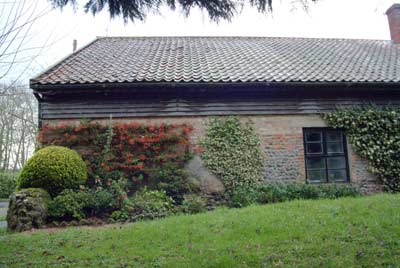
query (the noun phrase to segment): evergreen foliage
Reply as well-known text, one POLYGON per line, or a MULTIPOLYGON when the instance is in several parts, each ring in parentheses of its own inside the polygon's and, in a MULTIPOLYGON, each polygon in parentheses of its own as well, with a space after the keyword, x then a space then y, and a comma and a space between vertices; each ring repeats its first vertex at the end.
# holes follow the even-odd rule
POLYGON ((9 172, 0 172, 0 198, 7 198, 15 191, 16 187, 16 178, 18 175, 17 173, 9 172))
POLYGON ((111 216, 114 220, 121 221, 134 221, 148 219, 152 219, 164 217, 171 215, 174 211, 174 202, 172 198, 168 196, 166 192, 161 190, 150 190, 145 187, 137 192, 131 198, 124 200, 124 204, 121 210, 114 212, 111 216))
MULTIPOLYGON (((230 21, 242 8, 246 4, 256 8, 260 13, 264 13, 267 11, 272 11, 272 0, 249 0, 245 1, 225 0, 86 0, 84 6, 85 12, 90 12, 94 15, 107 8, 111 18, 118 17, 122 17, 126 23, 129 20, 133 21, 138 20, 144 20, 149 12, 158 11, 162 5, 167 5, 172 11, 179 7, 185 16, 188 16, 193 8, 198 8, 207 12, 211 20, 218 21, 222 19, 230 21)), ((49 0, 49 2, 53 4, 53 6, 61 8, 69 4, 76 6, 77 0, 49 0)), ((318 0, 304 0, 300 3, 305 7, 307 7, 308 2, 315 2, 318 0)))
POLYGON ((378 176, 387 191, 396 192, 400 192, 400 110, 388 107, 380 108, 373 106, 366 106, 366 107, 346 109, 340 109, 331 113, 325 114, 323 116, 329 126, 336 128, 341 128, 345 130, 352 144, 359 155, 369 161, 369 170, 378 176))
POLYGON ((244 207, 253 204, 263 204, 281 202, 299 199, 334 199, 344 197, 355 197, 361 195, 359 188, 350 184, 320 184, 290 183, 277 183, 270 183, 262 184, 251 187, 239 187, 235 189, 231 195, 230 206, 233 207, 244 207))
POLYGON ((232 191, 237 187, 256 184, 262 180, 262 172, 264 163, 264 159, 261 151, 259 138, 255 133, 250 123, 242 124, 238 117, 229 117, 225 118, 215 118, 211 119, 206 135, 200 144, 203 149, 201 156, 207 168, 218 177, 221 178, 228 193, 232 191))
POLYGON ((55 196, 66 189, 78 189, 80 185, 85 185, 87 178, 87 166, 80 156, 76 151, 60 146, 49 146, 36 152, 27 162, 24 166, 17 181, 18 188, 41 188, 47 191, 51 196, 55 196))

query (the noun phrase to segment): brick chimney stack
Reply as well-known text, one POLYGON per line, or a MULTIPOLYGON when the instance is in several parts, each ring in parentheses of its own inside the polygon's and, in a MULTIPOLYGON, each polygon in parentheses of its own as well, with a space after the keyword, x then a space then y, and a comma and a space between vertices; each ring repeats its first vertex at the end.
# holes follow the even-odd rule
POLYGON ((394 4, 387 10, 386 14, 388 17, 391 39, 395 44, 400 44, 400 4, 394 4))

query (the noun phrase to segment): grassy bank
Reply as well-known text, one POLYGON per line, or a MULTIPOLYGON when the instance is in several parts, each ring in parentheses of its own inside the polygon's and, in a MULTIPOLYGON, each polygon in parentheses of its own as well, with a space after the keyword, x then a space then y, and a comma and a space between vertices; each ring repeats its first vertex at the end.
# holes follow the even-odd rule
POLYGON ((117 225, 95 228, 69 228, 64 230, 40 231, 34 233, 12 234, 4 234, 0 236, 0 267, 233 267, 399 267, 400 253, 400 195, 376 195, 376 196, 335 200, 298 201, 262 206, 254 206, 242 209, 223 209, 208 213, 189 216, 176 216, 161 220, 122 225, 117 225))

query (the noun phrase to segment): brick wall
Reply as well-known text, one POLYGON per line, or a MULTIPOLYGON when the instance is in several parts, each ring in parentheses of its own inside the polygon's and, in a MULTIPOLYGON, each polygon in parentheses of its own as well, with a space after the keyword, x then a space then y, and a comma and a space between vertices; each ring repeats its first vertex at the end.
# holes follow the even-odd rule
MULTIPOLYGON (((269 181, 305 181, 305 168, 303 138, 303 127, 322 127, 326 126, 323 120, 317 115, 266 115, 261 116, 256 116, 242 117, 243 121, 252 120, 255 130, 260 137, 262 149, 266 159, 265 170, 265 179, 269 181)), ((367 162, 357 156, 349 144, 348 148, 351 182, 358 184, 365 193, 371 193, 380 191, 380 187, 376 182, 376 178, 367 171, 367 162)), ((113 122, 130 122, 158 124, 163 122, 166 123, 186 123, 191 124, 194 128, 191 138, 191 142, 195 145, 204 134, 206 130, 208 118, 204 116, 196 117, 142 118, 122 119, 114 119, 113 122)), ((48 121, 43 123, 56 124, 79 124, 78 120, 61 120, 57 121, 48 121)), ((105 119, 98 121, 108 124, 109 120, 105 119)))

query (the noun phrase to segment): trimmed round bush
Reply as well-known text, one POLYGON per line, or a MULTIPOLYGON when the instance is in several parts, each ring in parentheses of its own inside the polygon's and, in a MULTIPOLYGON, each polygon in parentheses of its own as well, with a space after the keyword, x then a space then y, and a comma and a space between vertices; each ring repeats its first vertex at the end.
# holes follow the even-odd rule
POLYGON ((48 146, 38 151, 27 161, 22 170, 18 179, 18 189, 29 188, 41 188, 46 190, 53 197, 60 193, 66 189, 78 189, 80 185, 86 184, 87 178, 87 167, 85 163, 77 152, 68 148, 59 146, 48 146))

